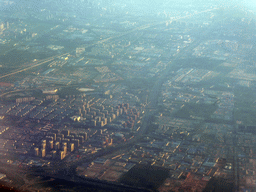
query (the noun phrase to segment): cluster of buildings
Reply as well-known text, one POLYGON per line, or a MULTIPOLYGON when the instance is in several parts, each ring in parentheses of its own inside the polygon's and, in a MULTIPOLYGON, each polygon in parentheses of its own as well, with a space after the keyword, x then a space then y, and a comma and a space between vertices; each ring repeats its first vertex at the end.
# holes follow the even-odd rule
POLYGON ((252 49, 252 45, 250 44, 240 44, 238 41, 234 40, 227 40, 217 39, 215 40, 209 40, 202 43, 197 47, 194 50, 194 51, 193 55, 197 57, 208 57, 213 59, 217 59, 226 60, 231 58, 236 57, 239 55, 244 55, 244 53, 249 51, 252 49))
POLYGON ((247 70, 239 68, 237 68, 233 70, 227 75, 231 78, 242 80, 249 82, 251 81, 255 81, 256 77, 255 74, 247 72, 247 70))
POLYGON ((162 104, 167 107, 168 110, 175 112, 185 106, 183 105, 187 103, 205 104, 213 104, 217 101, 216 97, 212 97, 208 95, 210 94, 205 94, 207 91, 201 88, 195 88, 192 86, 186 86, 186 88, 183 87, 179 85, 177 85, 172 81, 167 81, 163 84, 162 89, 162 94, 161 98, 162 100, 162 104))
POLYGON ((233 112, 235 99, 234 98, 234 94, 231 92, 220 92, 218 95, 218 101, 219 99, 218 106, 217 110, 213 113, 211 117, 214 118, 218 119, 222 119, 230 121, 233 119, 233 112))
MULTIPOLYGON (((248 131, 239 131, 238 135, 236 137, 237 143, 236 152, 238 164, 239 177, 240 177, 239 181, 239 185, 241 190, 254 190, 255 186, 256 179, 255 174, 255 156, 256 152, 254 147, 255 145, 255 135, 248 131)), ((246 130, 245 127, 241 126, 240 128, 239 126, 239 130, 246 130)), ((255 129, 254 125, 252 128, 255 129)))
POLYGON ((0 146, 1 162, 4 163, 13 163, 16 165, 22 164, 22 160, 18 158, 14 161, 11 157, 12 156, 18 156, 28 154, 30 150, 33 146, 33 142, 36 142, 35 137, 34 139, 33 133, 29 133, 26 129, 26 131, 19 129, 13 130, 13 127, 7 128, 9 127, 5 127, 2 131, 0 142, 0 146))
POLYGON ((157 119, 157 124, 158 128, 155 131, 157 134, 162 135, 168 134, 169 135, 183 133, 188 133, 195 128, 195 127, 198 123, 199 122, 195 120, 191 120, 176 118, 171 118, 168 116, 163 115, 161 114, 157 119))
POLYGON ((88 95, 81 94, 80 96, 71 95, 66 97, 66 99, 61 99, 58 95, 50 94, 46 94, 44 99, 28 97, 17 99, 17 103, 9 102, 1 105, 0 114, 3 115, 3 120, 7 121, 10 117, 19 121, 20 128, 10 127, 3 127, 1 136, 1 140, 3 144, 1 152, 4 164, 7 162, 13 165, 21 165, 25 167, 34 166, 50 166, 49 162, 51 162, 65 159, 68 163, 78 161, 77 156, 84 158, 89 155, 99 152, 100 150, 109 146, 124 142, 133 135, 132 131, 139 120, 141 110, 129 105, 129 103, 117 102, 111 99, 103 98, 88 93, 88 95), (9 161, 9 153, 24 156, 22 160, 9 161), (73 129, 71 134, 67 129, 74 126, 78 128, 73 129), (64 124, 67 128, 62 128, 64 124), (57 131, 56 127, 61 127, 57 131), (85 131, 87 133, 80 134, 85 131))
POLYGON ((87 133, 79 133, 78 135, 74 133, 70 133, 70 131, 68 130, 60 132, 60 134, 58 130, 51 130, 51 132, 48 132, 46 136, 42 141, 41 139, 41 146, 38 146, 34 148, 34 152, 35 156, 44 158, 53 159, 59 158, 61 160, 65 158, 68 153, 68 152, 72 152, 76 149, 78 149, 79 145, 83 143, 87 140, 87 133))
MULTIPOLYGON (((124 148, 77 167, 77 174, 83 177, 116 182, 136 165, 142 164, 166 169, 170 172, 164 183, 159 187, 158 191, 183 190, 202 191, 211 178, 222 178, 230 181, 234 180, 234 173, 239 173, 239 187, 244 190, 255 187, 255 143, 253 128, 244 128, 238 133, 234 124, 235 96, 234 91, 216 91, 218 74, 237 80, 240 85, 250 87, 256 76, 248 71, 255 68, 246 64, 246 51, 253 51, 253 44, 242 44, 236 40, 224 40, 220 34, 215 40, 204 41, 191 51, 184 53, 178 61, 171 61, 180 53, 193 44, 197 37, 193 30, 202 27, 192 22, 188 24, 177 21, 173 17, 173 22, 169 21, 152 29, 150 25, 145 26, 146 32, 141 32, 139 28, 126 34, 126 30, 141 24, 137 22, 116 20, 110 23, 90 22, 85 27, 67 26, 50 26, 51 38, 56 41, 56 45, 33 42, 33 38, 41 38, 40 27, 33 27, 19 21, 0 24, 0 32, 4 38, 0 39, 0 43, 5 44, 12 40, 24 45, 14 44, 19 51, 26 50, 31 53, 41 52, 46 53, 53 52, 61 54, 63 50, 72 51, 64 56, 57 56, 39 67, 33 69, 32 75, 22 78, 10 84, 0 83, 0 93, 6 93, 5 98, 8 102, 1 101, 0 110, 0 122, 4 124, 12 120, 17 122, 17 126, 0 126, 0 148, 1 162, 24 167, 34 166, 51 166, 51 162, 61 160, 69 163, 73 163, 96 153, 109 146, 115 147, 133 139, 139 132, 138 122, 143 122, 142 106, 146 106, 151 87, 166 70, 172 69, 162 85, 159 101, 159 112, 149 126, 148 133, 132 146, 124 148), (189 109, 196 106, 209 107, 209 116, 200 113, 200 107, 185 118, 177 117, 177 112, 185 108, 189 109), (66 91, 66 97, 57 95, 61 87, 77 85, 80 94, 66 91), (187 56, 192 57, 193 62, 202 61, 202 63, 191 63, 194 66, 181 68, 178 64, 187 56), (40 98, 28 89, 37 89, 42 91, 40 98), (19 156, 13 162, 9 157, 10 153, 19 156), (61 46, 57 45, 60 40, 69 42, 61 46), (204 63, 204 57, 209 58, 214 62, 204 63), (120 30, 109 30, 107 24, 120 30), (141 86, 137 79, 147 82, 141 86), (208 81, 212 79, 216 80, 216 84, 208 81), (134 84, 129 84, 129 80, 135 80, 134 84), (86 88, 79 88, 84 83, 86 88), (77 41, 83 38, 83 42, 77 41)), ((36 18, 51 20, 62 18, 65 11, 59 11, 59 15, 42 10, 36 18)), ((211 13, 205 13, 208 17, 203 19, 205 28, 212 22, 211 13)), ((23 65, 29 67, 44 62, 35 60, 23 65)), ((228 88, 236 84, 222 83, 228 88)), ((157 109, 147 109, 153 114, 157 109)), ((84 22, 77 17, 76 22, 84 22)), ((235 37, 237 32, 230 31, 235 37)), ((7 67, 1 63, 1 68, 7 67)), ((62 22, 67 21, 65 16, 62 22)))
POLYGON ((8 22, 1 22, 0 27, 0 31, 1 29, 0 33, 1 32, 5 30, 5 29, 9 29, 10 25, 11 24, 7 21, 8 22))
POLYGON ((5 126, 0 126, 0 136, 2 134, 10 128, 5 126))
MULTIPOLYGON (((74 113, 74 111, 69 109, 65 108, 65 106, 56 107, 57 102, 53 105, 44 106, 44 101, 42 100, 34 100, 36 101, 20 103, 19 102, 14 105, 4 106, 6 107, 2 110, 4 111, 5 109, 5 115, 9 115, 13 117, 19 118, 23 118, 23 120, 38 121, 38 122, 43 121, 49 121, 53 120, 58 121, 62 120, 65 117, 74 113)), ((54 98, 49 97, 48 100, 53 100, 56 98, 52 97, 54 98)), ((62 102, 64 103, 63 99, 62 102)))
POLYGON ((156 133, 152 133, 142 142, 137 143, 133 148, 125 149, 110 155, 106 155, 95 161, 91 162, 91 164, 85 164, 77 167, 77 174, 84 177, 117 182, 119 178, 120 178, 128 172, 127 166, 133 166, 141 164, 165 168, 169 170, 168 177, 158 190, 163 191, 167 191, 177 189, 182 186, 193 186, 195 189, 200 191, 204 189, 211 178, 216 177, 221 177, 227 179, 232 179, 233 175, 232 168, 233 170, 233 158, 227 155, 229 150, 231 156, 232 150, 231 152, 232 147, 227 147, 224 142, 217 144, 206 143, 204 139, 197 135, 190 136, 189 132, 194 132, 191 130, 185 134, 181 132, 174 134, 169 134, 165 133, 161 135, 156 133), (214 152, 209 153, 210 149, 214 152), (198 185, 192 185, 196 183, 198 185))
MULTIPOLYGON (((233 92, 223 91, 219 91, 203 88, 199 89, 190 84, 191 82, 196 83, 194 82, 199 82, 204 78, 195 76, 193 78, 189 74, 196 70, 193 69, 187 70, 180 69, 177 73, 179 73, 171 80, 169 80, 164 83, 162 89, 162 97, 163 104, 168 110, 172 112, 176 112, 184 107, 188 103, 193 103, 198 106, 202 105, 214 106, 218 108, 210 114, 210 118, 215 119, 221 119, 229 121, 233 121, 233 111, 234 107, 235 97, 233 92), (182 87, 181 85, 185 85, 187 87, 182 87), (190 81, 186 80, 190 79, 190 81)), ((207 75, 211 72, 207 72, 205 73, 201 73, 203 77, 206 76, 211 77, 207 75)), ((194 116, 192 113, 190 117, 194 116)), ((200 70, 203 71, 205 70, 200 70)))
POLYGON ((82 106, 82 108, 79 108, 79 116, 81 117, 76 116, 76 120, 81 119, 86 122, 92 127, 96 127, 100 128, 106 126, 108 123, 109 127, 117 127, 119 126, 113 126, 119 124, 122 130, 124 128, 133 129, 135 123, 140 115, 140 112, 135 108, 130 108, 128 103, 125 104, 123 103, 115 107, 106 107, 99 102, 97 102, 101 100, 90 100, 89 102, 82 106), (120 115, 121 119, 117 121, 113 122, 117 117, 119 117, 120 115))
POLYGON ((95 83, 102 83, 111 82, 123 80, 123 78, 112 72, 108 73, 103 73, 97 76, 94 80, 95 83))
POLYGON ((192 69, 194 68, 188 69, 184 69, 182 68, 177 71, 177 75, 172 79, 174 82, 189 83, 195 83, 205 80, 203 79, 211 78, 217 75, 217 73, 212 71, 201 69, 192 69))
POLYGON ((112 48, 111 46, 107 44, 102 44, 104 45, 98 45, 94 47, 91 51, 92 52, 88 52, 87 54, 96 56, 101 57, 110 58, 114 58, 114 54, 112 52, 112 48))

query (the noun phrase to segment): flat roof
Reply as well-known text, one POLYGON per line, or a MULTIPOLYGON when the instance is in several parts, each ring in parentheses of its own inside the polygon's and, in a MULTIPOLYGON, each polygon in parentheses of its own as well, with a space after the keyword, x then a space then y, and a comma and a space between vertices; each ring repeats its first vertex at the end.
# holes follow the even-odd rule
POLYGON ((82 92, 94 91, 94 89, 88 88, 79 88, 81 89, 77 89, 82 92))
POLYGON ((0 179, 2 179, 6 177, 6 175, 1 173, 0 174, 0 179))

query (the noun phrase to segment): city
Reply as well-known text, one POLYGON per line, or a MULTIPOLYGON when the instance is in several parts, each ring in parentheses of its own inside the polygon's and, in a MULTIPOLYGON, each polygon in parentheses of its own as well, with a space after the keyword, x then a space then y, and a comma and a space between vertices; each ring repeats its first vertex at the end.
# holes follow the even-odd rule
POLYGON ((254 191, 256 187, 256 139, 256 100, 255 29, 256 23, 254 10, 209 2, 204 4, 194 3, 172 5, 167 2, 156 4, 155 11, 150 9, 151 3, 142 8, 142 2, 138 2, 138 8, 133 1, 126 4, 113 0, 106 1, 68 0, 62 5, 59 0, 55 2, 45 0, 39 3, 6 0, 0 2, 0 178, 1 187, 17 191, 155 191, 163 192, 176 191, 254 191), (161 11, 163 7, 169 11, 161 11))

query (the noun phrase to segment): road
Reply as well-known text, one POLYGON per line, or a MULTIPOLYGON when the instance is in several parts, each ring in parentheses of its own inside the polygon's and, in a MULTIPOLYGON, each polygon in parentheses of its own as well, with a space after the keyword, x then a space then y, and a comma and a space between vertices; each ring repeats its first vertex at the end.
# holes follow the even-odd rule
POLYGON ((236 132, 234 132, 233 139, 233 151, 234 149, 233 158, 233 167, 234 183, 235 187, 234 191, 237 192, 239 191, 239 163, 237 149, 237 140, 238 140, 236 132))
POLYGON ((36 64, 31 64, 31 66, 27 67, 25 67, 22 69, 8 73, 4 75, 0 76, 0 79, 14 75, 16 75, 17 74, 31 69, 42 65, 55 59, 55 58, 67 55, 69 53, 65 53, 65 54, 55 56, 45 59, 41 60, 37 62, 34 63, 36 64))
MULTIPOLYGON (((52 176, 52 170, 55 169, 55 177, 66 180, 71 181, 78 178, 74 175, 75 173, 75 167, 80 164, 87 162, 89 163, 97 158, 105 155, 110 154, 118 150, 127 148, 132 147, 143 139, 147 134, 148 128, 150 124, 150 118, 155 115, 158 104, 158 100, 161 90, 162 85, 166 79, 170 76, 170 72, 178 65, 178 60, 191 51, 201 43, 205 39, 201 39, 201 41, 194 42, 189 46, 180 51, 169 64, 166 70, 160 75, 150 91, 148 97, 148 105, 145 110, 144 116, 142 120, 142 124, 140 129, 134 137, 134 138, 124 143, 117 145, 113 147, 109 147, 97 153, 89 155, 84 158, 82 158, 75 162, 71 163, 64 160, 57 163, 53 167, 45 168, 45 176, 52 176)), ((86 180, 82 181, 80 177, 79 181, 84 182, 94 183, 94 181, 86 180)), ((211 31, 211 28, 207 29, 211 31)), ((181 67, 183 66, 178 66, 181 67)))
MULTIPOLYGON (((161 87, 164 82, 170 75, 173 68, 174 67, 178 65, 177 61, 189 52, 190 52, 201 43, 204 39, 202 37, 201 40, 193 43, 181 50, 180 53, 175 56, 172 62, 170 62, 166 70, 159 76, 157 80, 152 87, 149 94, 148 99, 148 105, 144 111, 145 111, 141 127, 137 133, 134 137, 134 138, 124 143, 118 145, 114 147, 110 147, 102 151, 95 154, 93 154, 85 158, 81 159, 73 164, 70 164, 70 166, 75 166, 73 165, 78 164, 81 162, 87 161, 89 162, 97 158, 110 153, 117 150, 126 148, 134 146, 137 142, 139 142, 142 138, 146 136, 147 131, 150 124, 150 120, 153 115, 155 115, 156 110, 158 105, 158 98, 161 92, 161 87)), ((58 166, 54 167, 58 169, 61 167, 67 165, 67 161, 66 163, 64 159, 58 166)), ((209 27, 206 32, 207 34, 207 31, 211 31, 212 29, 213 28, 209 27)))
MULTIPOLYGON (((148 127, 149 127, 150 119, 154 114, 155 116, 155 109, 157 108, 158 102, 158 98, 161 92, 161 89, 162 85, 166 79, 170 74, 170 71, 174 68, 172 67, 177 65, 177 60, 184 56, 187 52, 189 52, 201 43, 202 40, 193 43, 189 46, 180 51, 180 53, 175 56, 172 62, 170 62, 167 68, 164 73, 160 75, 150 91, 148 98, 148 102, 149 104, 145 110, 144 117, 142 121, 142 125, 140 129, 133 139, 127 142, 114 147, 111 147, 103 151, 80 160, 79 161, 79 162, 74 163, 77 164, 86 160, 92 160, 103 155, 110 153, 113 151, 133 146, 135 144, 139 141, 144 137, 148 127)), ((162 21, 164 22, 159 22, 155 23, 147 24, 124 33, 101 40, 98 41, 92 44, 86 46, 86 48, 91 47, 91 46, 104 43, 113 39, 119 38, 128 34, 138 31, 150 28, 150 27, 154 27, 157 25, 165 23, 167 21, 162 21)), ((194 16, 193 15, 190 15, 186 16, 172 19, 172 21, 175 20, 184 19, 190 17, 194 16)), ((58 169, 64 165, 66 165, 66 161, 64 161, 54 167, 58 169)), ((211 11, 215 9, 210 9, 212 10, 206 10, 196 14, 198 14, 211 11)), ((42 61, 41 63, 37 64, 37 66, 38 66, 44 64, 42 61)), ((53 59, 60 56, 55 56, 50 59, 53 59)), ((24 69, 22 70, 27 70, 31 68, 30 66, 29 68, 24 69)), ((211 30, 210 26, 209 28, 209 32, 211 30)), ((62 55, 66 55, 69 53, 66 53, 62 55)), ((70 166, 74 166, 71 163, 70 166)), ((36 67, 36 66, 32 66, 32 67, 36 67)), ((8 74, 11 75, 13 74, 8 74)))
MULTIPOLYGON (((149 24, 144 25, 131 30, 121 34, 112 36, 105 39, 100 40, 92 44, 84 46, 84 48, 88 48, 93 46, 96 45, 104 43, 111 40, 116 39, 134 32, 147 29, 155 26, 163 24, 167 22, 170 22, 188 18, 192 17, 199 14, 212 11, 218 9, 216 8, 212 9, 211 9, 200 12, 193 14, 181 17, 173 18, 171 20, 167 20, 160 22, 156 22, 149 24)), ((14 75, 42 65, 55 59, 62 56, 68 55, 70 53, 63 53, 65 54, 58 55, 44 59, 38 62, 34 63, 30 63, 29 66, 23 68, 16 71, 11 72, 0 76, 0 79, 14 75)))
MULTIPOLYGON (((157 80, 152 87, 148 96, 148 102, 149 104, 145 110, 141 128, 132 140, 130 140, 122 144, 116 145, 118 146, 108 148, 98 153, 90 155, 85 158, 81 159, 77 162, 72 163, 68 164, 64 161, 59 162, 54 168, 56 170, 63 168, 67 170, 71 167, 85 161, 91 161, 99 157, 120 149, 131 147, 141 140, 145 135, 149 126, 152 115, 155 115, 158 103, 158 99, 161 92, 161 88, 164 81, 169 77, 170 73, 174 66, 178 66, 177 60, 181 58, 201 43, 202 40, 193 43, 187 47, 180 51, 180 53, 175 56, 172 62, 170 62, 166 70, 159 76, 157 80)), ((144 30, 158 25, 167 22, 165 21, 159 23, 159 22, 146 25, 139 27, 124 33, 101 40, 100 40, 85 47, 90 47, 95 45, 104 43, 111 40, 115 39, 140 30, 144 30)), ((14 75, 31 69, 40 66, 57 58, 61 56, 67 55, 70 53, 64 53, 64 54, 51 57, 40 61, 30 66, 25 67, 22 69, 0 76, 0 79, 14 75)), ((191 16, 191 15, 174 19, 175 20, 184 19, 191 16)), ((210 26, 208 30, 211 30, 210 26)), ((212 10, 207 10, 210 11, 212 10)))

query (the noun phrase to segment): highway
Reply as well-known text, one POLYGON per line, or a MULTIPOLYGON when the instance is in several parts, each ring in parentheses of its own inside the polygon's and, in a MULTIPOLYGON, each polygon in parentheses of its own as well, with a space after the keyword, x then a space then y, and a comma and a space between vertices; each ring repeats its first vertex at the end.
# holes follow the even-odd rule
MULTIPOLYGON (((200 41, 194 42, 189 46, 180 51, 169 64, 167 68, 164 73, 159 76, 157 81, 153 84, 148 96, 148 105, 145 109, 144 116, 142 120, 142 124, 140 130, 136 134, 133 139, 118 145, 108 147, 97 153, 88 155, 83 158, 81 158, 77 161, 71 163, 66 161, 65 159, 61 161, 57 162, 53 165, 49 167, 45 167, 45 173, 42 175, 48 176, 52 176, 70 181, 76 180, 79 181, 92 184, 99 181, 89 180, 85 179, 84 181, 73 174, 75 174, 75 168, 82 163, 88 162, 89 163, 94 160, 105 155, 110 154, 118 150, 125 149, 132 147, 142 140, 147 134, 148 128, 150 124, 150 118, 155 115, 158 104, 158 99, 160 92, 161 94, 161 89, 162 85, 166 79, 170 76, 170 72, 178 65, 177 61, 201 43, 203 39, 200 41)), ((210 26, 208 30, 211 30, 210 26)), ((105 185, 103 183, 99 185, 105 185)), ((178 66, 181 67, 183 66, 178 66)))
MULTIPOLYGON (((144 25, 131 30, 124 33, 122 33, 118 35, 114 35, 105 39, 100 40, 92 44, 84 46, 84 48, 88 48, 93 46, 96 45, 104 43, 111 40, 119 38, 128 34, 132 33, 136 31, 144 30, 149 28, 152 27, 169 22, 175 21, 188 18, 199 14, 212 11, 217 9, 218 8, 214 8, 212 9, 206 10, 204 11, 189 15, 181 17, 173 18, 171 20, 167 20, 160 22, 156 22, 149 24, 144 25)), ((55 59, 59 57, 64 56, 69 54, 71 53, 63 53, 65 54, 58 55, 44 59, 35 63, 32 63, 28 64, 29 66, 23 68, 16 71, 11 72, 0 76, 0 79, 14 75, 31 69, 42 65, 55 59)))
MULTIPOLYGON (((68 170, 74 166, 78 165, 78 164, 86 161, 89 162, 97 158, 110 153, 119 149, 122 149, 132 147, 144 137, 145 137, 150 123, 150 119, 155 113, 157 108, 159 95, 160 95, 162 85, 169 75, 171 70, 173 70, 173 66, 178 66, 177 60, 184 56, 188 52, 189 52, 200 44, 202 40, 193 43, 187 47, 180 51, 180 53, 175 56, 172 62, 170 62, 167 68, 164 73, 159 76, 157 80, 152 87, 148 96, 148 101, 149 105, 146 107, 143 119, 142 120, 142 124, 140 129, 134 137, 134 138, 122 144, 118 144, 117 146, 107 148, 95 154, 90 155, 82 159, 77 162, 71 163, 68 164, 65 160, 60 162, 50 169, 60 170, 64 168, 64 169, 68 170)), ((23 68, 0 76, 0 79, 21 73, 22 72, 26 71, 45 64, 46 63, 52 61, 57 58, 63 56, 70 54, 65 52, 64 54, 58 55, 44 59, 35 63, 33 63, 29 66, 23 68)), ((134 29, 124 33, 101 40, 89 45, 85 46, 85 48, 104 43, 126 35, 140 30, 144 30, 170 21, 159 22, 145 25, 134 29)), ((188 15, 180 18, 172 19, 172 21, 175 20, 184 19, 193 15, 188 15)), ((18 177, 19 173, 15 173, 15 177, 19 178, 22 183, 25 180, 21 181, 22 177, 18 177)), ((206 11, 212 11, 211 9, 206 11)), ((209 32, 211 29, 209 26, 209 32)))
MULTIPOLYGON (((171 72, 175 66, 180 65, 177 61, 200 44, 204 39, 199 40, 201 41, 197 41, 191 44, 187 47, 186 47, 177 54, 169 64, 166 70, 159 76, 157 81, 152 86, 152 87, 148 96, 148 105, 145 109, 144 117, 143 118, 141 127, 134 137, 134 138, 126 142, 113 147, 109 147, 100 152, 88 156, 79 160, 79 161, 69 164, 69 168, 85 161, 89 162, 95 159, 104 155, 112 153, 114 151, 134 146, 137 143, 146 136, 147 131, 150 124, 150 119, 155 113, 157 108, 158 102, 158 98, 161 92, 161 89, 162 85, 166 79, 170 76, 171 72)), ((61 169, 60 168, 67 165, 68 163, 64 160, 54 167, 57 169, 61 169)), ((211 29, 213 28, 209 27, 206 32, 213 30, 211 29)), ((131 32, 126 32, 129 33, 131 32)), ((183 66, 178 66, 181 67, 183 66)))
POLYGON ((24 68, 13 72, 8 73, 4 75, 0 76, 0 79, 14 75, 16 75, 17 74, 28 70, 42 65, 55 59, 55 58, 67 55, 69 53, 65 53, 65 54, 55 56, 45 59, 41 60, 37 62, 33 65, 33 64, 32 62, 31 66, 27 67, 24 68))

